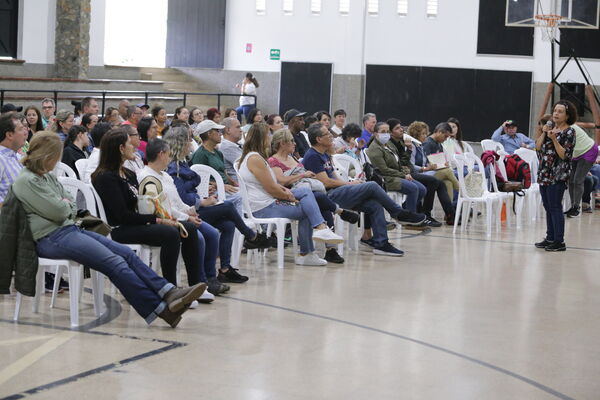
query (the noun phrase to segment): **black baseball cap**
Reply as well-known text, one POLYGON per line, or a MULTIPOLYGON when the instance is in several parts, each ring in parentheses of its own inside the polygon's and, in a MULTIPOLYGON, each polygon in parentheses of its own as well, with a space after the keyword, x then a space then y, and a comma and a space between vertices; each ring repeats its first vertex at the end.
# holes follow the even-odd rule
POLYGON ((3 105, 0 111, 0 113, 15 112, 21 112, 23 109, 22 105, 18 107, 13 104, 9 103, 3 105))
POLYGON ((517 122, 514 120, 507 120, 506 122, 506 126, 518 126, 517 122))
POLYGON ((307 114, 305 113, 307 112, 302 112, 296 109, 289 109, 284 115, 284 121, 286 124, 289 123, 290 120, 295 117, 301 117, 307 114))

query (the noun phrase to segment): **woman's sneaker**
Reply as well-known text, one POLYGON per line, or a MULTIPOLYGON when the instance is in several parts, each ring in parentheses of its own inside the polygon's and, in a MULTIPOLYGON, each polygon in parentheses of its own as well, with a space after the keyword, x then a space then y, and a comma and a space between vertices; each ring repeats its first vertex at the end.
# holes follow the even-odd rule
POLYGON ((269 248, 270 246, 270 241, 267 237, 265 233, 257 233, 256 237, 253 240, 247 239, 244 240, 244 247, 247 249, 262 249, 269 248))
POLYGON ((315 252, 311 252, 303 256, 297 256, 295 260, 295 264, 297 265, 318 266, 323 266, 327 264, 327 261, 323 259, 319 258, 315 252))
POLYGON ((325 256, 325 260, 328 262, 336 263, 337 264, 341 264, 345 261, 343 257, 341 257, 335 248, 328 248, 326 251, 325 256))
POLYGON ((403 251, 395 248, 389 241, 386 241, 383 245, 379 247, 375 247, 373 250, 373 254, 378 255, 392 256, 396 257, 400 257, 404 255, 403 251))
POLYGON ((566 246, 564 242, 553 242, 553 243, 545 247, 545 250, 551 252, 567 251, 566 250, 566 246))
POLYGON ((313 231, 312 239, 316 241, 332 244, 338 244, 344 242, 344 238, 336 234, 328 228, 324 229, 314 230, 313 231))
POLYGON ((359 220, 359 214, 351 211, 343 210, 340 215, 340 217, 342 220, 347 222, 351 224, 356 224, 359 220))
POLYGON ((593 211, 589 203, 582 203, 582 212, 585 213, 593 213, 593 211))
POLYGON ((367 251, 371 252, 374 248, 373 244, 372 239, 363 239, 361 238, 359 243, 360 247, 360 250, 367 251))
POLYGON ((406 225, 419 225, 423 224, 426 220, 426 215, 419 213, 414 213, 404 210, 394 217, 399 224, 406 225))
POLYGON ((544 240, 540 242, 537 242, 533 245, 537 248, 545 248, 553 243, 552 241, 549 241, 545 239, 544 240))
POLYGON ((196 300, 198 303, 207 304, 211 303, 214 301, 215 297, 212 293, 209 292, 209 290, 207 290, 196 300))
POLYGON ((213 296, 217 296, 230 290, 229 286, 225 284, 220 282, 217 278, 211 278, 208 280, 208 284, 207 291, 210 292, 213 296))
POLYGON ((225 283, 225 282, 230 283, 244 283, 249 280, 249 278, 238 273, 236 268, 230 267, 229 267, 227 271, 223 272, 219 270, 218 279, 220 282, 225 283))

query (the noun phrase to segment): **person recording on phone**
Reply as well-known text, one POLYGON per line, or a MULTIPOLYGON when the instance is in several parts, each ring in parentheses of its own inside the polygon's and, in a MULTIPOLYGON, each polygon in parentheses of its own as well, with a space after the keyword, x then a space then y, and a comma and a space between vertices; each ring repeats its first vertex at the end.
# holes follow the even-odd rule
POLYGON ((506 152, 510 154, 513 154, 515 150, 522 147, 530 149, 535 149, 535 141, 530 138, 525 134, 517 132, 517 123, 513 120, 506 120, 501 126, 494 131, 491 139, 502 144, 506 152))

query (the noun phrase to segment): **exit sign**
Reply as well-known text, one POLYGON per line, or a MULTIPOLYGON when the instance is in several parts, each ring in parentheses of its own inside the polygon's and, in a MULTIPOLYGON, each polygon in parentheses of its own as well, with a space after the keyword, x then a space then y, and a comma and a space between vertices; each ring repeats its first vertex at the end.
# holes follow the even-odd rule
POLYGON ((270 49, 270 60, 280 60, 280 49, 270 49))

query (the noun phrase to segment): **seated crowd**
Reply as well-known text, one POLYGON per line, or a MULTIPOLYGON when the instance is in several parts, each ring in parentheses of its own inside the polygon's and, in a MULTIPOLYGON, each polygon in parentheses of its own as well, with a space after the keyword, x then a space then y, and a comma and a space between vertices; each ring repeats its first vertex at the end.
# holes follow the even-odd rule
MULTIPOLYGON (((82 100, 80 116, 66 110, 56 111, 53 99, 43 99, 40 110, 34 106, 23 108, 7 104, 0 119, 0 204, 20 204, 27 218, 39 257, 71 259, 106 274, 148 324, 158 316, 175 328, 185 310, 230 290, 229 283, 243 283, 249 280, 231 265, 236 229, 243 237, 246 250, 269 248, 273 240, 245 222, 244 212, 259 218, 280 217, 298 221, 299 253, 294 255, 296 265, 319 265, 344 262, 336 247, 345 240, 341 232, 335 232, 335 218, 356 225, 364 214, 364 223, 360 246, 376 255, 395 257, 405 254, 388 240, 388 232, 400 224, 409 229, 423 230, 443 225, 433 217, 434 200, 437 195, 448 225, 454 225, 459 172, 448 157, 443 165, 432 164, 429 155, 474 152, 462 138, 461 124, 455 117, 436 125, 431 134, 427 123, 415 121, 405 128, 397 118, 379 121, 374 113, 365 114, 361 125, 346 122, 345 110, 336 110, 332 117, 326 110, 310 115, 296 109, 265 116, 256 107, 245 108, 246 124, 242 126, 233 108, 222 113, 214 107, 204 113, 199 107, 178 107, 170 120, 163 105, 130 104, 125 99, 115 108, 109 107, 102 118, 98 117, 98 102, 91 97, 82 100), (80 229, 75 223, 78 203, 68 195, 52 172, 60 161, 72 169, 80 180, 93 186, 102 202, 111 229, 110 238, 80 229), (160 248, 161 278, 139 259, 126 244, 142 244, 160 248), (336 157, 369 166, 381 176, 381 182, 349 169, 344 176, 338 175, 336 157), (176 289, 179 253, 187 271, 188 289, 176 289), (194 169, 195 163, 212 167, 219 175, 204 182, 194 169), (154 214, 140 209, 140 196, 155 195, 154 214), (223 181, 225 198, 218 197, 215 178, 223 181), (326 249, 324 259, 315 250, 314 242, 322 242, 326 249), (88 159, 81 176, 75 162, 88 159), (205 196, 198 195, 200 186, 208 188, 205 196)), ((515 121, 506 121, 492 136, 510 153, 520 147, 534 147, 537 143, 517 131, 515 121)), ((548 234, 547 241, 562 240, 548 234)), ((288 231, 275 234, 289 236, 288 231)))

